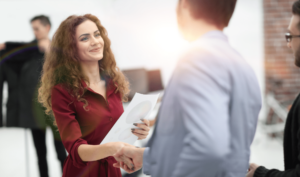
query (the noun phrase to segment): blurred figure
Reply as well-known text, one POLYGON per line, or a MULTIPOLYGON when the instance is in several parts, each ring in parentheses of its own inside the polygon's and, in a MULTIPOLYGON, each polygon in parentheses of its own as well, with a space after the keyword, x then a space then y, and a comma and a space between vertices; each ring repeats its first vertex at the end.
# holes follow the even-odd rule
MULTIPOLYGON (((300 157, 299 146, 300 140, 299 142, 300 134, 299 135, 300 127, 299 121, 300 113, 299 114, 300 107, 300 93, 291 107, 287 117, 286 122, 284 133, 284 157, 285 171, 281 171, 274 169, 269 170, 262 166, 258 166, 257 164, 252 163, 249 168, 249 171, 246 177, 296 177, 300 176, 300 157)), ((288 32, 285 36, 287 41, 287 46, 292 49, 292 51, 295 57, 295 65, 300 68, 300 25, 299 27, 300 21, 300 2, 299 0, 293 3, 292 10, 293 15, 292 15, 290 23, 288 27, 288 32)))
MULTIPOLYGON (((30 43, 8 42, 0 45, 1 54, 0 67, 0 83, 3 84, 4 80, 8 82, 9 90, 9 97, 7 107, 7 116, 6 127, 15 127, 30 128, 32 133, 34 143, 38 159, 39 172, 41 177, 48 177, 48 168, 46 154, 46 138, 45 134, 46 130, 46 120, 48 121, 54 136, 54 142, 58 160, 60 160, 61 168, 66 157, 66 152, 58 133, 51 122, 52 118, 44 113, 45 110, 37 100, 39 80, 41 74, 43 61, 45 52, 47 52, 50 44, 49 33, 51 26, 50 20, 47 16, 41 15, 42 16, 37 16, 31 19, 31 25, 36 39, 30 43)), ((0 92, 1 94, 0 101, 2 101, 2 85, 1 87, 0 92)), ((0 121, 2 125, 2 111, 1 113, 0 121)))
POLYGON ((124 155, 132 159, 136 170, 140 169, 143 164, 143 173, 155 177, 226 177, 241 177, 246 175, 249 163, 250 147, 254 137, 258 116, 261 106, 261 97, 258 82, 253 70, 241 56, 229 45, 228 40, 222 31, 228 24, 235 8, 236 0, 178 0, 177 13, 178 26, 185 39, 192 43, 190 47, 181 58, 165 91, 160 110, 156 123, 156 128, 147 148, 124 147, 114 156, 119 162, 113 165, 117 167, 121 167, 129 173, 135 171, 128 168, 119 157, 124 155))

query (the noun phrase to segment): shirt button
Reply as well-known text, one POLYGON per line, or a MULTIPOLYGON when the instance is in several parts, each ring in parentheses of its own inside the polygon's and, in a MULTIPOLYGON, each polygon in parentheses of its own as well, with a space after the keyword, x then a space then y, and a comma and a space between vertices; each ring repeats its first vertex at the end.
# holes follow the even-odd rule
POLYGON ((112 121, 113 120, 111 116, 109 120, 112 121))

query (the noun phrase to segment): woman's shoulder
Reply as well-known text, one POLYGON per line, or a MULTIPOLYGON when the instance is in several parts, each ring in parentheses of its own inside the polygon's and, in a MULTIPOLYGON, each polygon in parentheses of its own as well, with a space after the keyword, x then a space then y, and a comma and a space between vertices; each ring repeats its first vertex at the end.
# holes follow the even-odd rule
POLYGON ((57 85, 53 86, 52 91, 52 96, 60 96, 72 98, 71 94, 70 94, 71 92, 66 85, 66 84, 61 83, 59 84, 55 84, 57 85))
POLYGON ((51 97, 52 109, 53 111, 62 109, 66 108, 71 109, 75 111, 75 108, 73 103, 76 101, 75 99, 69 92, 64 85, 65 84, 58 84, 54 86, 53 87, 51 93, 51 97))
POLYGON ((61 83, 54 85, 52 89, 52 93, 54 91, 67 91, 65 84, 61 83))

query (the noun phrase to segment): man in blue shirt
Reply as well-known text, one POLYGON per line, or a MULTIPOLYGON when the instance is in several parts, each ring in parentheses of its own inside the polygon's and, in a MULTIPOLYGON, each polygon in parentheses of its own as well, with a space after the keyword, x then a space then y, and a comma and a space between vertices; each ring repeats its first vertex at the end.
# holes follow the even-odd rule
POLYGON ((184 38, 191 42, 191 46, 184 53, 181 57, 166 89, 154 132, 147 148, 123 147, 114 157, 120 162, 113 165, 124 168, 128 173, 140 169, 143 165, 143 172, 154 177, 200 177, 241 177, 246 175, 249 164, 250 148, 256 129, 258 115, 261 108, 261 96, 257 79, 252 69, 242 57, 229 45, 227 38, 222 31, 228 24, 235 8, 236 0, 179 0, 177 8, 177 18, 179 28, 184 38), (131 170, 120 161, 123 154, 133 160, 135 168, 131 170))

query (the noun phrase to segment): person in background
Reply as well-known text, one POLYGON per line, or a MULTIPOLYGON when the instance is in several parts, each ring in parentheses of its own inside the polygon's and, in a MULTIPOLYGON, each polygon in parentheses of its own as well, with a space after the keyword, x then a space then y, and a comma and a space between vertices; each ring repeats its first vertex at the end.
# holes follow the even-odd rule
MULTIPOLYGON (((58 133, 52 122, 52 118, 44 113, 45 110, 37 100, 39 81, 41 74, 43 61, 45 53, 48 52, 49 44, 50 46, 49 32, 51 28, 51 24, 49 18, 44 15, 39 15, 31 19, 31 25, 36 39, 28 43, 20 42, 7 42, 0 45, 0 85, 1 83, 0 92, 1 93, 0 100, 2 103, 2 86, 4 81, 7 81, 9 89, 9 94, 8 98, 6 127, 19 127, 32 129, 31 131, 37 155, 39 171, 40 177, 48 177, 47 151, 46 144, 46 125, 50 126, 53 132, 55 149, 57 153, 57 157, 60 162, 62 171, 63 163, 67 155, 58 133)), ((3 126, 2 121, 2 110, 1 110, 0 119, 0 126, 3 126)))
POLYGON ((156 127, 147 148, 139 148, 127 146, 122 147, 114 156, 118 163, 113 164, 117 169, 121 167, 130 173, 143 167, 143 172, 154 177, 230 177, 241 177, 246 175, 249 164, 250 148, 256 129, 259 112, 261 108, 261 94, 255 73, 245 60, 229 44, 228 40, 222 30, 228 25, 235 8, 236 0, 179 0, 177 8, 177 19, 179 28, 185 39, 191 42, 191 46, 181 57, 165 91, 159 113, 156 122, 156 127), (135 169, 133 170, 127 167, 119 156, 133 159, 135 169))
MULTIPOLYGON (((296 177, 300 176, 300 149, 299 145, 300 141, 300 133, 299 135, 300 127, 300 123, 299 119, 300 115, 299 111, 300 109, 300 94, 299 94, 292 105, 289 112, 287 117, 285 126, 283 143, 284 149, 284 160, 285 170, 281 171, 276 169, 268 169, 263 166, 260 166, 254 163, 250 164, 249 171, 246 177, 296 177)), ((291 49, 294 55, 295 59, 295 65, 300 68, 300 6, 300 1, 298 0, 293 3, 292 9, 292 15, 290 23, 288 27, 288 33, 286 33, 287 47, 291 49)))

